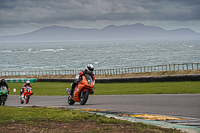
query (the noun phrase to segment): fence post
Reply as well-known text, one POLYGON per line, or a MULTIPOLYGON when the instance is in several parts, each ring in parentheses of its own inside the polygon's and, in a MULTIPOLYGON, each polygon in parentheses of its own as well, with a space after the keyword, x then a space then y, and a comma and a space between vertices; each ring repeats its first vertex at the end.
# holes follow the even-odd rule
POLYGON ((175 70, 175 64, 173 64, 174 66, 174 72, 175 70))
POLYGON ((192 71, 193 69, 193 62, 192 64, 192 71))

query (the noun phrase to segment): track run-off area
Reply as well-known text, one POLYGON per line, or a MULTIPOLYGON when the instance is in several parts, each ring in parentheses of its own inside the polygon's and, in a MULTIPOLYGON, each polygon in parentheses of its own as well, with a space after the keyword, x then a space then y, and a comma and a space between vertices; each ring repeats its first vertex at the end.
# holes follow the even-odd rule
POLYGON ((136 95, 90 95, 88 100, 85 105, 80 105, 78 102, 73 105, 69 105, 67 100, 68 96, 37 96, 35 95, 31 96, 30 100, 28 104, 21 104, 19 100, 19 95, 9 95, 9 96, 6 102, 6 106, 15 106, 19 107, 24 106, 33 107, 37 106, 38 107, 59 108, 63 108, 76 110, 85 111, 92 113, 96 113, 102 115, 110 117, 114 117, 118 119, 123 119, 135 122, 141 122, 149 124, 156 125, 169 128, 173 128, 184 129, 183 131, 187 131, 200 132, 200 94, 140 94, 136 95))

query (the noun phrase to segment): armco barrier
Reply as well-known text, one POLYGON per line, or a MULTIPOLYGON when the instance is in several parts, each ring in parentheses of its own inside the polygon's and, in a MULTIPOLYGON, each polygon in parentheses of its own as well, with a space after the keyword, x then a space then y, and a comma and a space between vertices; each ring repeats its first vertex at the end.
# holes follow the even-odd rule
POLYGON ((28 80, 31 82, 36 82, 36 79, 6 79, 5 78, 6 82, 10 83, 8 82, 26 82, 28 80))
MULTIPOLYGON (((162 76, 146 77, 141 77, 125 78, 119 78, 111 79, 113 78, 107 79, 96 79, 95 83, 109 83, 126 82, 161 82, 178 81, 200 81, 200 74, 195 74, 193 75, 178 75, 166 76, 162 76)), ((76 79, 38 79, 38 82, 72 82, 76 79)))

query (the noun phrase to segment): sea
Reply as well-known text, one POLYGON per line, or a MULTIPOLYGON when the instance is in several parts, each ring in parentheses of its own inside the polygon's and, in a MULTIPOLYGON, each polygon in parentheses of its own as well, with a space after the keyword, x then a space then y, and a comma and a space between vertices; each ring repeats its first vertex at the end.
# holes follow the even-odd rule
POLYGON ((56 42, 38 42, 4 43, 0 43, 0 71, 33 71, 56 70, 80 70, 84 69, 89 64, 93 64, 96 70, 101 69, 127 68, 134 67, 150 66, 163 65, 173 64, 196 63, 200 63, 200 39, 177 39, 175 40, 136 40, 128 41, 130 40, 116 41, 90 41, 56 42))

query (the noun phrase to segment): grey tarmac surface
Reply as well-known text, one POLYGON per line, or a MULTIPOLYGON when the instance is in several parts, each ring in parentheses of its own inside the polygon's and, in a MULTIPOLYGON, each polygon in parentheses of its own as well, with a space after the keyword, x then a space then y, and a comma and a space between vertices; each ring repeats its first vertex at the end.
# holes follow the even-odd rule
POLYGON ((90 95, 88 100, 86 104, 81 106, 78 102, 73 105, 68 105, 67 100, 68 96, 34 96, 36 95, 31 96, 30 100, 28 104, 21 104, 19 101, 19 95, 9 95, 8 99, 6 102, 6 106, 34 106, 57 107, 63 107, 73 109, 84 109, 82 108, 91 109, 102 109, 111 110, 116 112, 137 113, 159 114, 183 117, 187 117, 196 118, 200 119, 200 94, 144 94, 140 95, 90 95))

